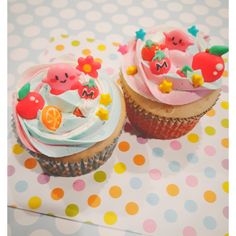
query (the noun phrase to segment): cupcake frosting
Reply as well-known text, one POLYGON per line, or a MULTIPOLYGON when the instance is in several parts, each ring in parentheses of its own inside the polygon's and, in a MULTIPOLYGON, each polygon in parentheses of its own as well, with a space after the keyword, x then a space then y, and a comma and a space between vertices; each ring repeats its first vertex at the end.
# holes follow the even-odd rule
POLYGON ((18 135, 23 143, 29 150, 43 154, 50 157, 62 157, 81 152, 112 135, 118 123, 121 112, 121 104, 119 90, 114 82, 106 78, 105 72, 101 69, 98 74, 97 70, 100 69, 100 64, 94 61, 92 57, 88 56, 87 58, 79 58, 77 67, 76 65, 61 63, 33 68, 26 72, 27 76, 24 81, 24 85, 19 89, 18 94, 14 95, 15 106, 14 116, 18 135))
POLYGON ((171 105, 184 105, 198 100, 215 90, 221 88, 222 76, 224 69, 224 61, 221 56, 228 51, 228 47, 216 45, 209 47, 209 36, 200 31, 194 26, 191 27, 186 30, 182 29, 162 26, 146 32, 142 29, 136 32, 136 37, 128 43, 127 52, 123 53, 122 68, 121 66, 122 74, 127 83, 134 91, 151 100, 171 105))

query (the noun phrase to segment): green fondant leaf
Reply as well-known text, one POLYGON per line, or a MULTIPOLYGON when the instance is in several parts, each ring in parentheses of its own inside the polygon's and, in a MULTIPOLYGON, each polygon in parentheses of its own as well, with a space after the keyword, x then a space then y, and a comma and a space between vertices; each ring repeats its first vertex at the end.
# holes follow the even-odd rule
POLYGON ((215 45, 217 46, 213 46, 209 49, 209 53, 212 54, 221 56, 222 55, 228 52, 228 50, 229 50, 227 46, 221 46, 215 45))
POLYGON ((166 57, 164 52, 160 50, 158 50, 152 60, 154 61, 154 60, 158 59, 158 61, 160 61, 164 58, 166 57))
POLYGON ((93 79, 90 79, 88 83, 84 84, 84 86, 88 86, 89 88, 93 88, 94 87, 95 89, 96 85, 93 79))
POLYGON ((192 72, 193 71, 190 66, 186 65, 182 67, 181 72, 182 72, 186 75, 184 76, 187 76, 187 71, 191 71, 192 72))
POLYGON ((25 98, 28 94, 30 91, 30 83, 26 83, 18 92, 18 96, 19 100, 21 100, 25 98))
POLYGON ((147 40, 145 45, 149 48, 151 48, 154 43, 152 40, 147 40))

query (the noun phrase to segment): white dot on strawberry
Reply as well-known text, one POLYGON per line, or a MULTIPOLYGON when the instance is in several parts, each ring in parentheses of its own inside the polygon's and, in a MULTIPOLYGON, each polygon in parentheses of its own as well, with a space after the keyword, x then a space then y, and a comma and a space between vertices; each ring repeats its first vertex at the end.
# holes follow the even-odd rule
POLYGON ((214 70, 213 75, 217 75, 218 73, 219 72, 215 71, 214 70))
POLYGON ((219 71, 221 71, 223 68, 223 64, 219 63, 216 65, 216 70, 219 71))
POLYGON ((35 97, 34 96, 30 96, 30 99, 29 97, 30 101, 34 101, 35 99, 35 97))

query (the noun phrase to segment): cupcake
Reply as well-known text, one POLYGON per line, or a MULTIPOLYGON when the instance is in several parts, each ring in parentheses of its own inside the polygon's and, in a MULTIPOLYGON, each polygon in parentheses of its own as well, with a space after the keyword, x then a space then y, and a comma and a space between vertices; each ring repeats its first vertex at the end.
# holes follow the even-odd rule
POLYGON ((193 129, 203 115, 213 107, 220 95, 222 78, 221 79, 225 67, 222 55, 228 52, 228 47, 216 45, 209 46, 210 37, 200 31, 194 25, 187 30, 162 26, 146 32, 143 29, 137 30, 135 39, 129 42, 127 46, 127 50, 123 53, 121 71, 120 75, 121 79, 121 84, 124 92, 126 105, 127 115, 133 127, 144 136, 149 138, 164 139, 172 139, 180 137, 193 129))
POLYGON ((125 105, 124 100, 119 89, 115 83, 107 79, 106 72, 98 71, 101 67, 100 63, 95 61, 91 55, 86 58, 78 58, 78 64, 64 63, 59 63, 47 65, 42 65, 31 68, 24 73, 17 91, 14 95, 13 114, 13 127, 19 142, 30 154, 36 158, 45 173, 55 176, 74 176, 86 174, 96 169, 104 163, 111 155, 115 147, 122 129, 125 118, 125 105))

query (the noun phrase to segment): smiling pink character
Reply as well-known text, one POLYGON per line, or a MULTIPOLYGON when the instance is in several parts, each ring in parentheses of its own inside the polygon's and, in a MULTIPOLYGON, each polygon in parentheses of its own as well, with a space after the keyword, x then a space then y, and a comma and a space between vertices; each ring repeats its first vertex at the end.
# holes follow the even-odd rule
POLYGON ((43 82, 48 84, 51 88, 50 93, 56 95, 62 94, 63 93, 69 90, 74 90, 80 87, 81 83, 78 81, 80 73, 79 71, 70 65, 66 64, 57 64, 51 66, 48 71, 47 76, 43 81, 43 82))
POLYGON ((194 43, 193 39, 184 32, 180 30, 173 30, 167 33, 163 32, 163 33, 165 37, 165 43, 166 47, 170 50, 179 50, 185 52, 188 47, 194 43))

